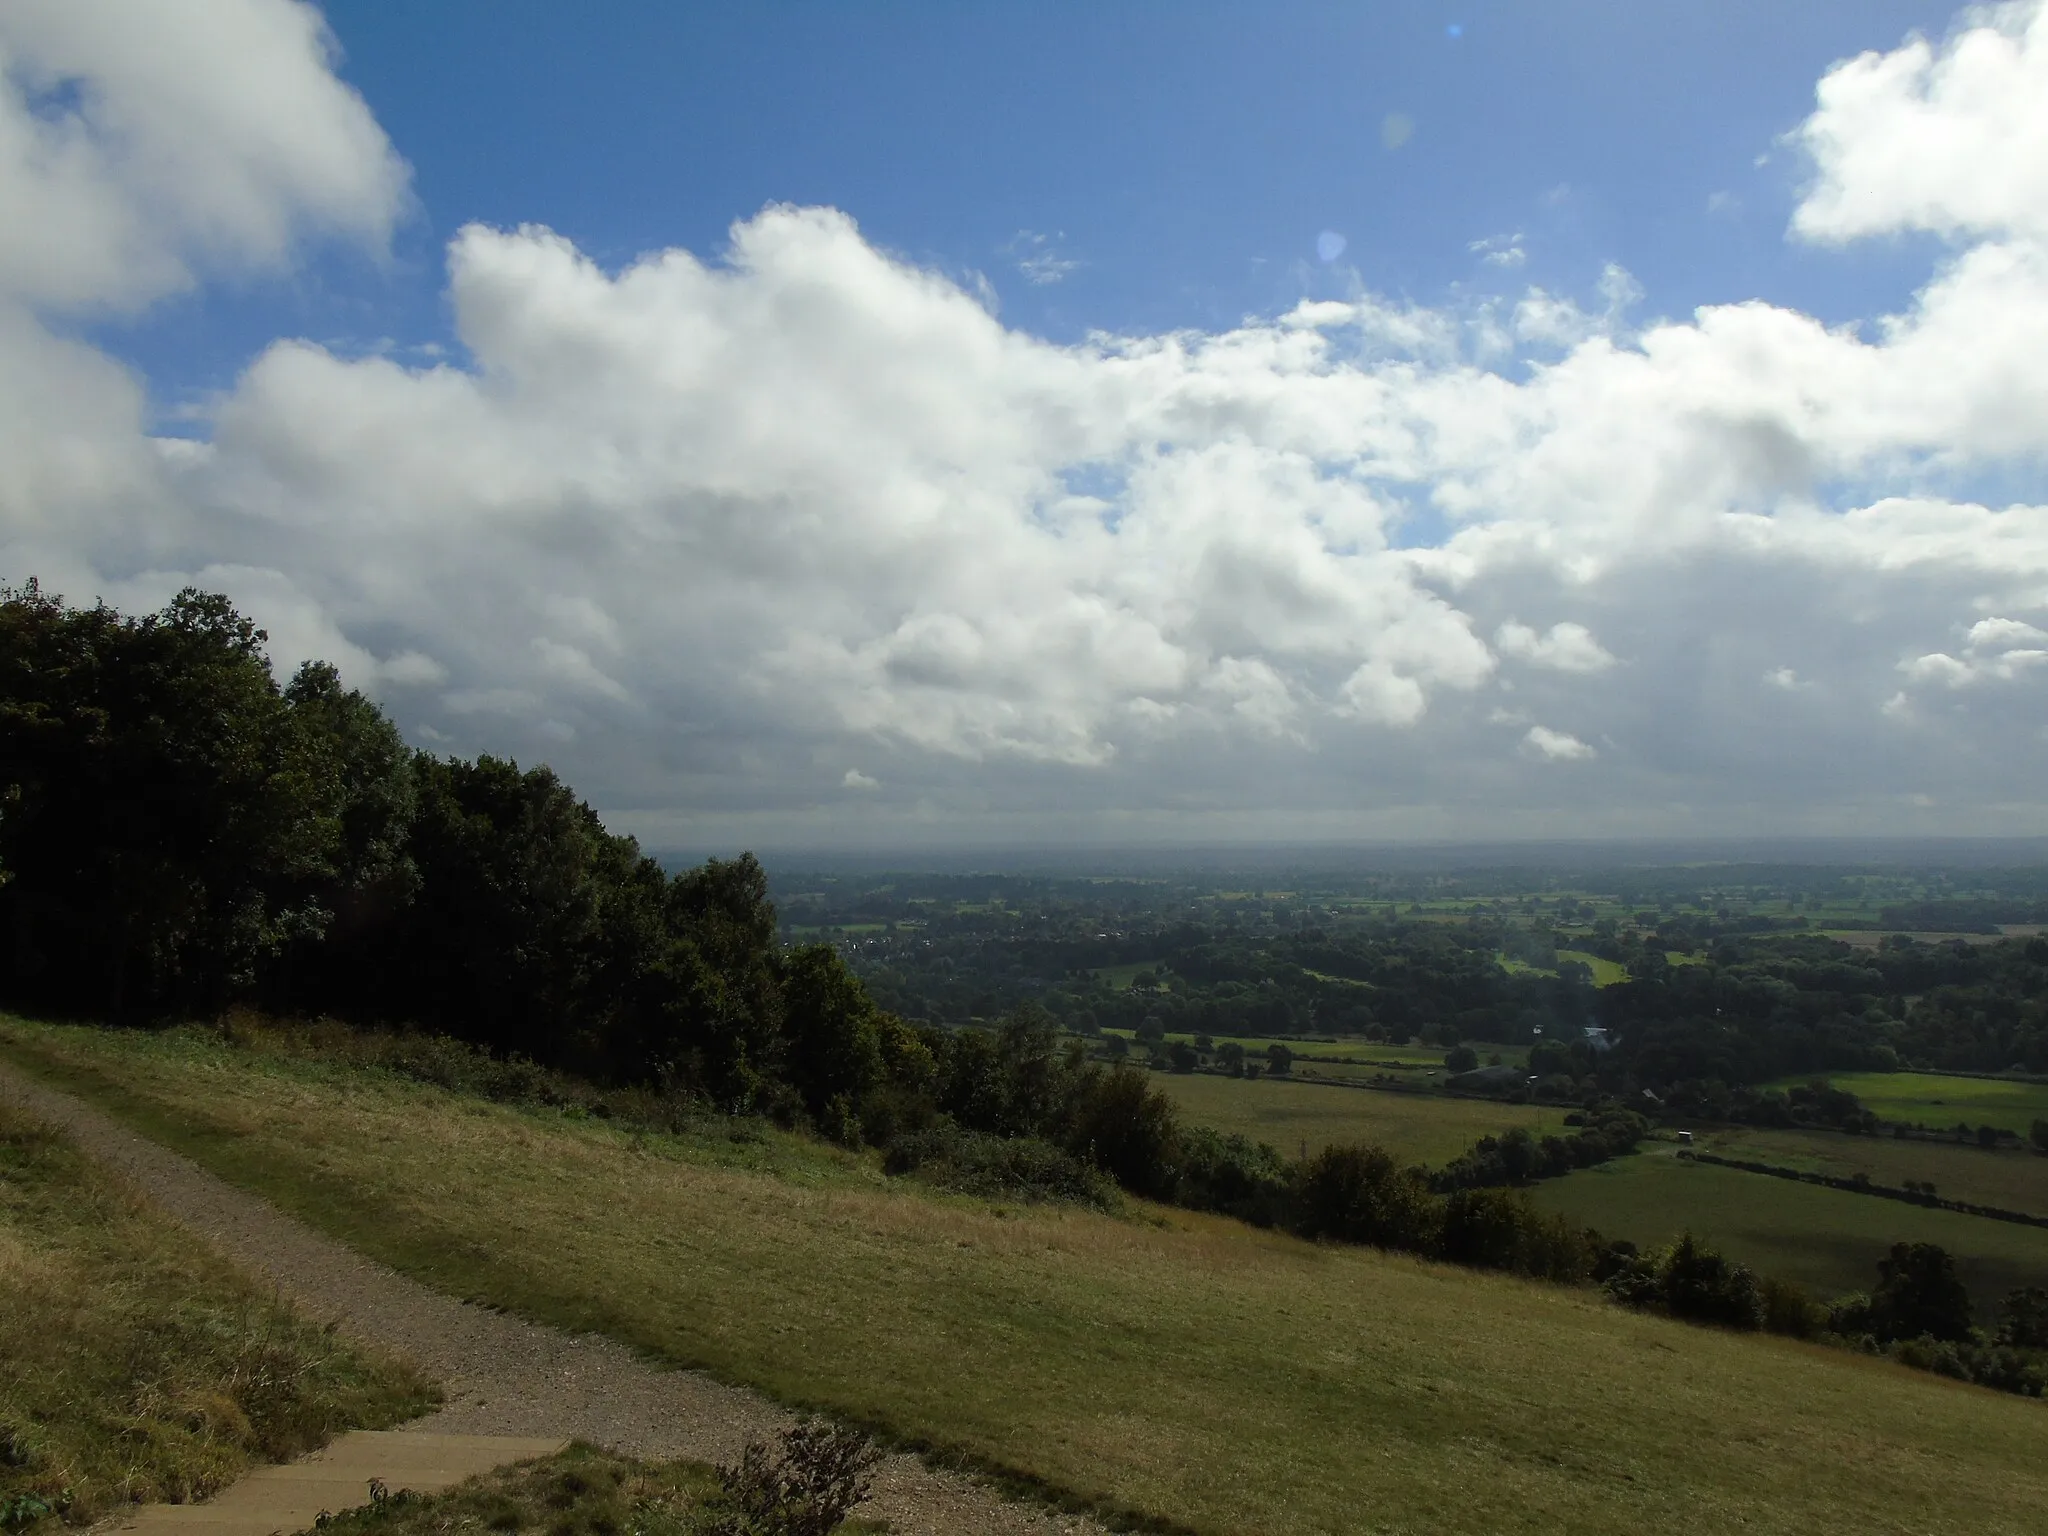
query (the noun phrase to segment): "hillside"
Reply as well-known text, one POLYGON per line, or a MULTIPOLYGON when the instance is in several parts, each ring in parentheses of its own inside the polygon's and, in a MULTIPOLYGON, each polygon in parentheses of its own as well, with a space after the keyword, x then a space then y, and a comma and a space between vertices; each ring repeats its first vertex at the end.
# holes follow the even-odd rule
POLYGON ((1836 1351, 1676 1325, 1569 1290, 1263 1234, 1222 1219, 1135 1205, 1125 1216, 944 1197, 888 1178, 867 1158, 742 1122, 707 1118, 655 1136, 564 1113, 497 1106, 372 1069, 232 1046, 210 1032, 113 1033, 10 1021, 0 1025, 0 1055, 96 1102, 308 1220, 438 1287, 557 1322, 599 1329, 651 1351, 1111 1505, 1201 1530, 1489 1532, 1519 1527, 1629 1533, 1661 1525, 1788 1532, 2032 1531, 2048 1482, 2039 1460, 2042 1406, 1836 1351))

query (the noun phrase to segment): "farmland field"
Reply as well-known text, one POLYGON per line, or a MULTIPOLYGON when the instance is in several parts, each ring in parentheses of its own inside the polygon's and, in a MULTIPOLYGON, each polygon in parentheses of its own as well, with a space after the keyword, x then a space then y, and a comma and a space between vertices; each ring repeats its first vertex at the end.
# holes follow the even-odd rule
MULTIPOLYGON (((1445 1051, 1438 1047, 1388 1044, 1360 1038, 1328 1039, 1217 1035, 1210 1038, 1215 1046, 1236 1042, 1248 1056, 1263 1059, 1271 1044, 1284 1044, 1297 1060, 1322 1061, 1350 1061, 1423 1067, 1441 1067, 1445 1051)), ((1168 1032, 1164 1038, 1171 1043, 1193 1043, 1198 1036, 1183 1032, 1168 1032)), ((1119 1035, 1135 1043, 1136 1037, 1133 1030, 1112 1028, 1101 1031, 1105 1035, 1119 1035)), ((1488 1050, 1510 1051, 1517 1048, 1488 1046, 1488 1050)))
POLYGON ((2008 1146, 1996 1151, 1940 1142, 1896 1140, 1888 1136, 1852 1136, 1835 1133, 1725 1127, 1693 1132, 1700 1148, 1717 1154, 1847 1178, 1861 1172, 1877 1183, 1900 1188, 1908 1181, 1933 1183, 1942 1197, 2048 1217, 2048 1158, 2008 1146))
POLYGON ((1560 949, 1556 952, 1560 962, 1575 961, 1586 965, 1591 972, 1595 984, 1603 987, 1626 981, 1628 977, 1626 968, 1620 964, 1585 951, 1565 950, 1560 949))
POLYGON ((1876 1261, 1897 1241, 1935 1242, 1956 1256, 1958 1269, 1981 1308, 2021 1285, 2048 1284, 2048 1229, 2029 1227, 1681 1160, 1660 1147, 1535 1186, 1536 1202, 1614 1236, 1651 1246, 1690 1230, 1759 1272, 1805 1285, 1824 1297, 1869 1288, 1877 1282, 1876 1261))
POLYGON ((226 1046, 193 1033, 116 1035, 0 1021, 0 1050, 357 1246, 440 1288, 564 1325, 600 1330, 648 1351, 1197 1532, 1481 1533, 1564 1529, 1595 1536, 1680 1528, 1778 1533, 2030 1533, 2048 1496, 2040 1405, 1841 1351, 1701 1328, 1622 1310, 1587 1292, 1299 1241, 1184 1212, 1147 1209, 1142 1220, 936 1196, 884 1178, 872 1160, 773 1132, 660 1135, 469 1099, 383 1073, 226 1046))
MULTIPOLYGON (((1450 1096, 1379 1091, 1264 1079, 1242 1080, 1207 1074, 1156 1074, 1152 1080, 1174 1098, 1190 1121, 1271 1144, 1288 1156, 1338 1143, 1378 1142, 1403 1159, 1437 1166, 1455 1157, 1480 1137, 1538 1123, 1538 1112, 1532 1108, 1450 1096)), ((1553 1131, 1559 1130, 1561 1110, 1542 1111, 1543 1122, 1553 1131)))
MULTIPOLYGON (((1882 1119, 1948 1129, 1959 1123, 1974 1127, 1986 1123, 2027 1138, 2033 1120, 2048 1120, 2048 1084, 1910 1072, 1880 1073, 1830 1073, 1829 1081, 1854 1095, 1882 1119)), ((1788 1079, 1784 1086, 1807 1079, 1788 1079)))

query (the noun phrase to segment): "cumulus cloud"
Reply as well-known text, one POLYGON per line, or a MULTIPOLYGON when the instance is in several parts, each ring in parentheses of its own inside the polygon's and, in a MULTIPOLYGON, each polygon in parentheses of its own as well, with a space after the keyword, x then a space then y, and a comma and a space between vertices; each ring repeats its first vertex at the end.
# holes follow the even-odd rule
POLYGON ((1559 622, 1542 635, 1528 626, 1512 621, 1501 626, 1495 639, 1501 654, 1565 672, 1596 673, 1613 666, 1616 661, 1584 626, 1570 621, 1559 622))
POLYGON ((1478 314, 1357 294, 1213 333, 1104 336, 1059 346, 1006 326, 962 284, 877 250, 844 211, 774 206, 736 222, 721 252, 660 251, 610 271, 547 228, 464 227, 448 245, 448 295, 468 361, 277 342, 255 357, 194 445, 151 441, 140 383, 65 326, 67 316, 279 260, 318 237, 378 248, 404 204, 405 171, 359 101, 334 79, 317 17, 281 0, 211 8, 207 50, 141 48, 97 6, 18 6, 1 13, 0 188, 28 187, 50 226, 0 258, 0 569, 80 596, 152 604, 187 580, 220 586, 270 628, 280 665, 320 653, 387 698, 415 740, 549 757, 612 813, 656 838, 736 825, 786 843, 828 834, 846 793, 890 784, 863 824, 927 828, 1111 835, 1143 823, 1184 833, 1746 830, 1742 816, 1839 831, 1913 786, 1940 806, 2000 805, 2048 815, 2009 738, 2047 678, 2048 505, 1980 505, 1973 489, 2038 476, 2048 445, 2048 203, 2037 156, 1982 151, 2048 129, 2038 5, 1977 14, 1941 45, 1913 41, 1830 71, 1796 140, 1814 168, 1794 233, 1821 242, 1923 227, 1960 242, 1900 313, 1841 330, 1758 299, 1638 325, 1639 286, 1612 266, 1585 301, 1541 292, 1478 314), (1931 167, 1894 196, 1873 168, 1905 144, 1931 167))
POLYGON ((1597 755, 1592 747, 1572 735, 1537 725, 1529 728, 1523 739, 1524 745, 1531 754, 1545 760, 1554 762, 1587 760, 1597 755))

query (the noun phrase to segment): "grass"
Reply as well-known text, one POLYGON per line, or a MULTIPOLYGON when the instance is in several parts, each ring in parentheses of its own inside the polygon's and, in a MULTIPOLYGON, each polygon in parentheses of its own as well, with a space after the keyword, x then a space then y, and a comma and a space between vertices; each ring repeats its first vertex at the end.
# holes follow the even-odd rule
POLYGON ((1704 1151, 1847 1178, 1863 1172, 1875 1183, 1899 1188, 1909 1181, 1932 1181, 1942 1197, 2048 1217, 2048 1158, 2008 1146, 1996 1151, 1939 1142, 1897 1140, 1888 1136, 1851 1136, 1832 1133, 1726 1127, 1694 1131, 1695 1142, 1704 1151))
MULTIPOLYGON (((1457 1156, 1481 1137, 1519 1126, 1534 1128, 1539 1120, 1535 1108, 1441 1095, 1380 1091, 1268 1079, 1236 1079, 1210 1074, 1155 1074, 1151 1081, 1174 1099, 1189 1121, 1271 1144, 1288 1157, 1340 1143, 1378 1142, 1404 1160, 1439 1165, 1457 1156)), ((1562 1110, 1550 1109, 1542 1117, 1553 1132, 1560 1130, 1562 1110)))
MULTIPOLYGON (((1829 1081, 1852 1094, 1882 1119, 1947 1129, 1963 1122, 1972 1128, 1986 1123, 2027 1139, 2033 1120, 2048 1120, 2048 1084, 1914 1072, 1872 1073, 1830 1074, 1829 1081)), ((1807 1079, 1787 1079, 1783 1086, 1807 1079)))
POLYGON ((1595 985, 1603 987, 1624 982, 1628 979, 1626 968, 1618 963, 1585 951, 1559 949, 1556 954, 1560 963, 1575 961, 1586 965, 1591 972, 1595 985))
POLYGON ((1928 1241, 1949 1250, 1980 1309, 1994 1305, 2007 1291, 2048 1278, 2048 1231, 1678 1159, 1660 1148, 1537 1185, 1536 1202, 1615 1236, 1647 1246, 1669 1240, 1687 1229, 1710 1240, 1730 1256, 1768 1275, 1800 1283, 1823 1297, 1870 1289, 1877 1281, 1876 1263, 1896 1241, 1928 1241))
POLYGON ((227 1048, 216 1040, 3 1024, 0 1050, 429 1284, 572 1327, 594 1327, 660 1355, 1120 1508, 1207 1532, 1639 1532, 1656 1526, 1796 1532, 2033 1532, 2047 1488, 2039 1405, 1867 1358, 1623 1313, 1589 1293, 1308 1243, 1167 1209, 1132 1222, 1069 1208, 1010 1208, 889 1184, 867 1159, 765 1132, 758 1141, 636 1135, 606 1122, 484 1104, 382 1073, 227 1048))
MULTIPOLYGON (((1441 1067, 1445 1053, 1444 1048, 1370 1041, 1362 1037, 1330 1039, 1216 1035, 1210 1037, 1215 1047, 1234 1042, 1243 1048, 1247 1056, 1263 1062, 1271 1044, 1284 1044, 1298 1061, 1348 1061, 1433 1067, 1441 1067)), ((1194 1043, 1198 1036, 1192 1033, 1170 1032, 1163 1037, 1168 1043, 1194 1043)), ((1119 1035, 1136 1044, 1135 1030, 1110 1027, 1102 1029, 1103 1035, 1119 1035)), ((1474 1049, 1502 1052, 1519 1049, 1481 1043, 1474 1049)))
POLYGON ((381 1072, 230 1047, 193 1033, 142 1036, 4 1023, 0 1052, 431 1285, 565 1326, 595 1328, 649 1351, 1113 1507, 1202 1531, 1467 1533, 1568 1528, 1594 1536, 1664 1527, 1799 1532, 2032 1532, 2047 1491, 2040 1405, 1834 1350, 1694 1328, 1613 1308, 1594 1294, 1299 1241, 1213 1218, 1153 1209, 1138 1219, 937 1196, 883 1179, 871 1160, 769 1132, 754 1138, 637 1135, 612 1123, 483 1103, 381 1072))
POLYGON ((649 1462, 613 1455, 579 1442, 556 1455, 500 1468, 429 1496, 396 1489, 373 1503, 328 1516, 320 1528, 323 1536, 514 1536, 523 1531, 545 1532, 547 1536, 614 1536, 630 1531, 639 1536, 689 1536, 716 1502, 719 1486, 711 1468, 690 1461, 649 1462))
POLYGON ((168 1220, 154 1214, 50 1130, 0 1105, 0 1468, 0 1507, 26 1509, 31 1499, 73 1524, 84 1524, 129 1501, 188 1501, 217 1490, 258 1461, 288 1459, 350 1428, 387 1426, 426 1411, 436 1395, 410 1368, 345 1347, 328 1332, 303 1320, 168 1220))

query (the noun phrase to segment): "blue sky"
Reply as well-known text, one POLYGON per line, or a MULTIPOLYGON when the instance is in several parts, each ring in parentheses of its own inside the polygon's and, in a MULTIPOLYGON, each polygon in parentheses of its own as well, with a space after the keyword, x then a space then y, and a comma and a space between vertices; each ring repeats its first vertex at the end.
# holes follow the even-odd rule
POLYGON ((1720 0, 1648 5, 1621 0, 1485 0, 1472 4, 551 4, 538 0, 443 0, 427 7, 344 0, 324 7, 353 84, 413 168, 416 203, 384 264, 332 250, 270 285, 206 288, 99 334, 150 373, 166 406, 224 386, 275 335, 300 334, 343 348, 450 341, 440 248, 463 223, 548 224, 608 267, 669 245, 715 254, 731 223, 777 201, 845 209, 876 244, 956 275, 985 274, 1009 323, 1060 341, 1092 330, 1218 329, 1351 284, 1429 304, 1538 284, 1590 304, 1603 265, 1619 262, 1643 287, 1645 313, 1685 315, 1698 305, 1762 296, 1838 323, 1897 308, 1925 276, 1928 241, 1908 239, 1819 253, 1783 239, 1806 165, 1776 142, 1812 109, 1814 82, 1831 62, 1948 25, 1945 7, 1912 0, 1720 0), (1521 234, 1522 265, 1489 265, 1471 245, 1521 234), (1055 282, 1032 283, 1018 268, 1032 254, 1074 264, 1055 282), (1346 242, 1335 264, 1318 258, 1325 231, 1346 242))
POLYGON ((2048 0, 1959 10, 1885 0, 1314 5, 602 5, 10 0, 0 24, 0 577, 147 610, 189 584, 225 593, 268 630, 275 669, 327 658, 426 749, 550 762, 615 824, 664 849, 1559 837, 2048 834, 2048 332, 2048 0))

